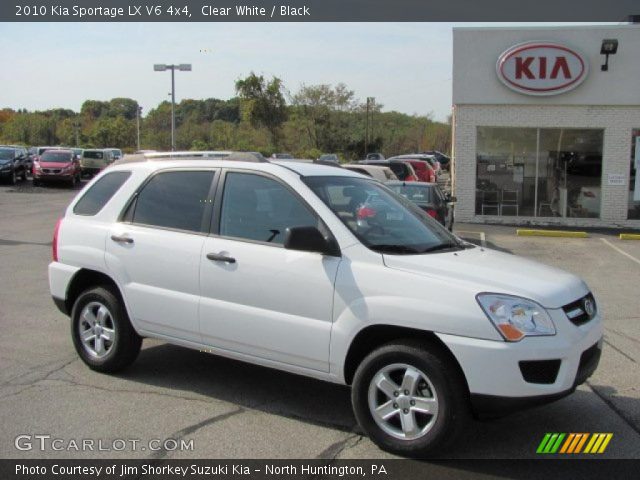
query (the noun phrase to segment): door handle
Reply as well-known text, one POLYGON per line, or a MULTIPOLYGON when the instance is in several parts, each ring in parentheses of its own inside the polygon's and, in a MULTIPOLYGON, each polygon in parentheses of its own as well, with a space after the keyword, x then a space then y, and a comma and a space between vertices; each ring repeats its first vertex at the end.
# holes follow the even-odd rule
POLYGON ((212 253, 208 253, 206 256, 209 260, 223 262, 229 263, 231 264, 236 263, 236 259, 232 257, 227 256, 220 254, 212 253))
POLYGON ((134 240, 132 238, 125 236, 112 235, 111 238, 114 242, 120 243, 133 244, 134 240))

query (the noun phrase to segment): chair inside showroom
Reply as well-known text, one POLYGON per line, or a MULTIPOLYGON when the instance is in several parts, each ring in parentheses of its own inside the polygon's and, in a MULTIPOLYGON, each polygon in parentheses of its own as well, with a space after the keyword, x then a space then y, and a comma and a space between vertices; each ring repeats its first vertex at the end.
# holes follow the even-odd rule
POLYGON ((500 215, 519 215, 518 190, 502 189, 501 193, 500 210, 500 215))
POLYGON ((499 215, 500 211, 499 192, 497 190, 487 190, 482 192, 482 197, 481 214, 484 215, 492 215, 490 214, 499 215))

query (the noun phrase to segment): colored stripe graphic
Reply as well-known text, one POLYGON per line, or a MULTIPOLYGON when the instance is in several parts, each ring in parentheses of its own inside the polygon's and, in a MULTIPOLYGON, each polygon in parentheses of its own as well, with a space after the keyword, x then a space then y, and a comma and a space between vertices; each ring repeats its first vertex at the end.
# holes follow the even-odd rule
POLYGON ((590 454, 602 454, 606 449, 613 436, 613 433, 595 433, 591 434, 587 433, 546 433, 543 438, 538 447, 535 453, 544 454, 553 454, 557 453, 564 454, 577 454, 581 453, 590 454))

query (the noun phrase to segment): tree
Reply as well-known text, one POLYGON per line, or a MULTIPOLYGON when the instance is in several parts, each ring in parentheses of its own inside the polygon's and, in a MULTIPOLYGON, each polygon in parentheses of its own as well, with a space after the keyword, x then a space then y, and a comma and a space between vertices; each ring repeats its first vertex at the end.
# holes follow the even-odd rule
POLYGON ((240 97, 242 116, 255 127, 263 126, 269 131, 273 145, 277 149, 280 142, 280 131, 282 124, 288 119, 288 112, 285 99, 282 90, 282 81, 274 76, 271 81, 267 82, 262 75, 258 76, 252 72, 247 78, 236 81, 236 90, 240 97))

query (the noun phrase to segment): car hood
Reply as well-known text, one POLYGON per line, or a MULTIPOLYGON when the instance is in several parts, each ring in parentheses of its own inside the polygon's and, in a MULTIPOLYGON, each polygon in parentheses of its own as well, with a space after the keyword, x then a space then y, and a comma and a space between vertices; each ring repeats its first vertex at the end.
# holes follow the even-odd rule
POLYGON ((40 165, 43 168, 53 168, 51 169, 59 168, 63 168, 67 167, 71 165, 71 162, 41 162, 40 165))
POLYGON ((416 255, 395 255, 383 254, 384 262, 387 267, 429 277, 444 284, 457 285, 479 292, 488 292, 515 295, 534 300, 547 308, 559 308, 587 294, 589 290, 585 283, 578 277, 565 271, 524 258, 490 249, 476 247, 458 251, 416 255))

